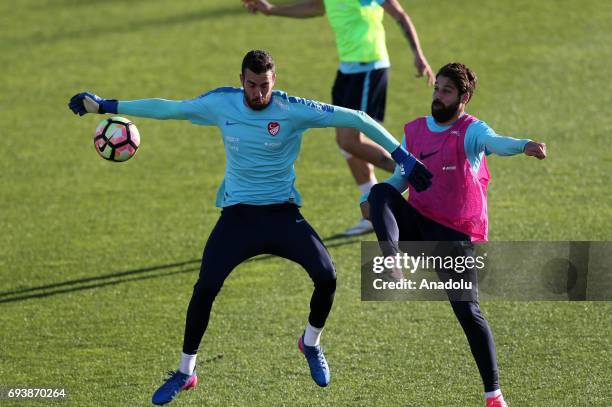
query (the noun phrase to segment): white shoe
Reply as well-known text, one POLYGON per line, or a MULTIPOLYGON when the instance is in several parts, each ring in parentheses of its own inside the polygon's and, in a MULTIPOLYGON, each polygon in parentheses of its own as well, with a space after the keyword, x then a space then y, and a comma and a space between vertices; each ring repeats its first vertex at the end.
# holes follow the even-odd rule
POLYGON ((350 228, 343 232, 343 236, 354 236, 363 234, 368 233, 373 231, 373 227, 372 223, 368 220, 363 217, 359 222, 350 228))

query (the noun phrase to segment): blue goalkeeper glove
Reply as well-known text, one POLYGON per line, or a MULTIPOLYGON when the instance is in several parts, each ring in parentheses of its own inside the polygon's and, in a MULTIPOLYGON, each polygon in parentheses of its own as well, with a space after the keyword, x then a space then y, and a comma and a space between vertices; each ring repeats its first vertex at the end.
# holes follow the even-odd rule
POLYGON ((104 99, 94 94, 86 92, 75 94, 70 100, 68 106, 74 113, 81 116, 87 113, 100 113, 98 114, 111 113, 116 114, 118 107, 118 100, 104 99))
POLYGON ((407 151, 401 146, 401 145, 391 153, 392 157, 399 166, 401 171, 401 175, 408 179, 408 182, 419 192, 423 191, 430 187, 432 183, 431 179, 433 175, 430 172, 416 157, 407 151))

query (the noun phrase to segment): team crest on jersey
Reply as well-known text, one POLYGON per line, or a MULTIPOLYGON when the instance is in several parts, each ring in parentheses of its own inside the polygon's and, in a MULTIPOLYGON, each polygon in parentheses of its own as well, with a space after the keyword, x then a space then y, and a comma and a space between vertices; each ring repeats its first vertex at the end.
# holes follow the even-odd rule
POLYGON ((277 135, 280 130, 280 124, 277 122, 269 122, 267 128, 270 135, 275 136, 277 135))

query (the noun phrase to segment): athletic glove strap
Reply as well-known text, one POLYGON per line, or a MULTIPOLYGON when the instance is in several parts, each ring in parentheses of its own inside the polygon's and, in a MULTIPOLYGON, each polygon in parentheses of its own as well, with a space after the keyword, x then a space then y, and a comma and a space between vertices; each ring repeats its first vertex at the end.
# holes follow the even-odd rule
POLYGON ((99 106, 99 113, 103 114, 106 113, 117 114, 118 112, 118 100, 112 99, 103 99, 99 106))
POLYGON ((417 160, 414 156, 406 150, 400 145, 397 149, 392 152, 391 155, 394 160, 400 167, 401 173, 403 176, 407 176, 411 173, 414 166, 417 160))

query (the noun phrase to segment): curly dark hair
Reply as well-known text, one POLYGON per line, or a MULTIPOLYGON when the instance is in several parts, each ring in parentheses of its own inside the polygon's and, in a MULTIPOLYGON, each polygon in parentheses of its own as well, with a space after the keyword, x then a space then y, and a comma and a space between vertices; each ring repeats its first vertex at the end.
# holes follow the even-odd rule
POLYGON ((275 66, 274 61, 271 55, 267 51, 259 50, 251 50, 243 58, 241 71, 243 75, 247 68, 256 74, 261 74, 266 72, 269 70, 275 71, 275 66))
POLYGON ((453 81, 459 92, 460 96, 468 92, 470 100, 476 88, 477 78, 476 74, 465 65, 458 62, 453 62, 443 66, 436 74, 436 78, 439 76, 443 76, 448 78, 453 81))

